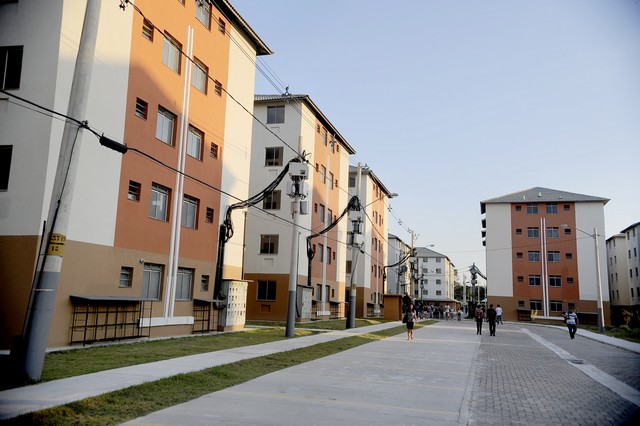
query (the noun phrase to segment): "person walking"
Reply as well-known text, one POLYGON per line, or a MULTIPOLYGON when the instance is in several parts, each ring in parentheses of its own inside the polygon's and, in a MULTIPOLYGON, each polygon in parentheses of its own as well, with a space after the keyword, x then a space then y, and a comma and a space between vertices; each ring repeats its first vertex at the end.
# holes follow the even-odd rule
POLYGON ((576 313, 574 313, 572 308, 569 308, 569 311, 564 315, 571 339, 574 339, 577 330, 578 318, 576 313))
POLYGON ((501 325, 503 325, 502 319, 502 315, 503 311, 499 303, 496 308, 496 313, 497 317, 496 319, 496 323, 498 323, 501 325))
POLYGON ((480 305, 477 305, 474 315, 477 327, 477 335, 481 335, 482 333, 483 315, 484 317, 483 311, 480 305))
POLYGON ((497 311, 493 308, 493 304, 490 304, 489 308, 487 309, 486 314, 488 320, 489 326, 490 336, 495 336, 496 326, 497 311))
POLYGON ((410 304, 408 309, 405 315, 404 322, 406 323, 408 340, 413 340, 413 335, 414 323, 418 320, 415 309, 413 304, 410 304))
POLYGON ((460 307, 457 311, 457 317, 458 321, 461 321, 462 315, 462 310, 460 307))

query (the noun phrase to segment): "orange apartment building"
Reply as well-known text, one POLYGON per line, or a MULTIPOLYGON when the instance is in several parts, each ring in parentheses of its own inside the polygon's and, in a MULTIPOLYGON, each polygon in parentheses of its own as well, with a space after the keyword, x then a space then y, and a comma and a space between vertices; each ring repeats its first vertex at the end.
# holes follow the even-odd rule
POLYGON ((288 176, 264 202, 261 209, 252 209, 248 212, 244 278, 249 281, 247 300, 247 319, 285 320, 287 315, 289 282, 291 257, 296 255, 297 273, 298 321, 344 317, 345 266, 347 221, 346 215, 333 229, 325 233, 320 233, 340 216, 347 206, 349 200, 347 186, 349 175, 349 157, 356 152, 308 95, 256 95, 254 111, 261 123, 254 123, 252 151, 251 192, 255 194, 272 182, 290 160, 303 153, 309 164, 308 195, 303 201, 307 214, 300 214, 299 253, 292 254, 291 198, 286 195, 288 176), (319 234, 310 240, 309 246, 315 253, 310 261, 307 255, 307 236, 319 234))
MULTIPOLYGON (((145 336, 170 336, 217 329, 217 312, 214 294, 219 225, 228 204, 248 198, 249 162, 237 153, 251 150, 251 114, 255 73, 255 56, 273 53, 227 1, 140 0, 122 10, 116 2, 102 2, 87 114, 89 125, 131 148, 123 155, 100 146, 95 136, 86 130, 77 137, 82 148, 64 260, 58 286, 48 346, 145 336)), ((1 140, 18 140, 12 136, 28 126, 23 145, 14 144, 8 188, 0 193, 0 205, 11 206, 0 219, 0 253, 3 259, 0 280, 7 290, 1 302, 2 348, 9 348, 13 338, 21 333, 38 254, 42 222, 47 214, 62 125, 50 117, 34 119, 26 109, 10 105, 6 114, 0 115, 1 140)), ((22 76, 16 94, 58 111, 66 111, 71 76, 82 24, 84 9, 63 1, 40 2, 24 1, 0 5, 0 21, 0 44, 24 45, 22 76), (40 16, 38 27, 21 25, 40 16)), ((241 248, 231 248, 225 260, 225 278, 241 279, 242 263, 241 248)), ((243 241, 241 226, 235 238, 243 241)))
MULTIPOLYGON (((598 289, 596 253, 592 230, 597 229, 597 241, 603 249, 599 251, 600 273, 600 283, 606 283, 606 261, 604 247, 604 206, 609 199, 537 187, 481 202, 483 233, 486 248, 487 292, 488 303, 502 305, 504 318, 511 320, 562 320, 562 313, 573 307, 581 317, 582 321, 596 323, 598 307, 598 289)), ((605 319, 608 323, 608 296, 605 289, 603 296, 605 319)))

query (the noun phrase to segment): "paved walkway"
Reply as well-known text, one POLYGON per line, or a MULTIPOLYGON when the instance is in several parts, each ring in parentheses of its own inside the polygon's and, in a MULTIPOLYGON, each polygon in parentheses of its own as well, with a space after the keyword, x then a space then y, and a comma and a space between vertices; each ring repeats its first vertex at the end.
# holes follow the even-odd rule
MULTIPOLYGON (((565 328, 535 326, 519 323, 509 323, 498 327, 496 338, 489 336, 486 323, 483 336, 476 335, 474 322, 442 321, 415 331, 415 340, 408 342, 403 334, 270 374, 128 422, 132 425, 331 425, 339 423, 351 425, 418 425, 561 424, 640 424, 640 344, 623 343, 624 349, 598 340, 601 336, 580 329, 576 340, 570 340, 565 328)), ((388 323, 342 332, 334 332, 249 347, 198 355, 109 371, 0 392, 0 419, 97 395, 148 381, 280 351, 288 350, 362 333, 396 326, 400 323, 388 323)))

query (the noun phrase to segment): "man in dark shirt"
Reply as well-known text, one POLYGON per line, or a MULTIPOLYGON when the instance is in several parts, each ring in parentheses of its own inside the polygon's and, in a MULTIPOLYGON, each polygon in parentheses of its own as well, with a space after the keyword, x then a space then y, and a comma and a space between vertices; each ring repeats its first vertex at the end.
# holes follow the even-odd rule
POLYGON ((489 308, 487 309, 486 314, 488 319, 489 325, 490 336, 495 336, 496 326, 496 321, 497 313, 493 306, 493 304, 490 304, 489 308))

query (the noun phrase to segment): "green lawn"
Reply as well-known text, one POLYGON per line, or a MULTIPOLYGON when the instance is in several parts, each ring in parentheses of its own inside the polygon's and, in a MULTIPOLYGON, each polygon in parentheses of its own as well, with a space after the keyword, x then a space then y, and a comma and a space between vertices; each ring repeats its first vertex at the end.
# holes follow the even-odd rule
MULTIPOLYGON (((250 380, 268 373, 310 361, 404 332, 406 326, 400 325, 383 331, 345 338, 308 347, 247 360, 212 368, 195 373, 183 374, 169 378, 136 386, 69 404, 20 416, 1 423, 9 425, 66 425, 70 424, 85 425, 103 425, 118 424, 170 406, 174 405, 250 380)), ((108 346, 93 349, 102 351, 103 365, 108 357, 117 358, 116 353, 109 350, 119 350, 125 346, 130 346, 132 353, 136 352, 136 347, 142 352, 146 352, 150 360, 155 352, 164 352, 162 359, 169 358, 172 346, 199 345, 192 341, 218 337, 244 334, 244 343, 253 344, 261 343, 268 336, 283 336, 283 329, 256 329, 235 333, 230 333, 202 338, 184 338, 126 345, 108 346), (146 346, 156 342, 157 347, 146 346)), ((76 364, 77 358, 67 358, 63 364, 76 364)), ((415 326, 418 327, 428 325, 432 321, 426 321, 415 326)), ((45 365, 45 370, 53 367, 50 360, 45 365)), ((310 332, 308 331, 296 330, 296 335, 310 332)), ((89 350, 67 351, 79 354, 89 350)), ((236 337, 236 342, 243 342, 243 336, 236 337)), ((179 353, 186 354, 189 349, 180 349, 179 353)), ((84 361, 93 361, 93 357, 84 361)), ((67 370, 74 369, 70 365, 67 370)), ((214 344, 208 350, 213 350, 214 344)))

